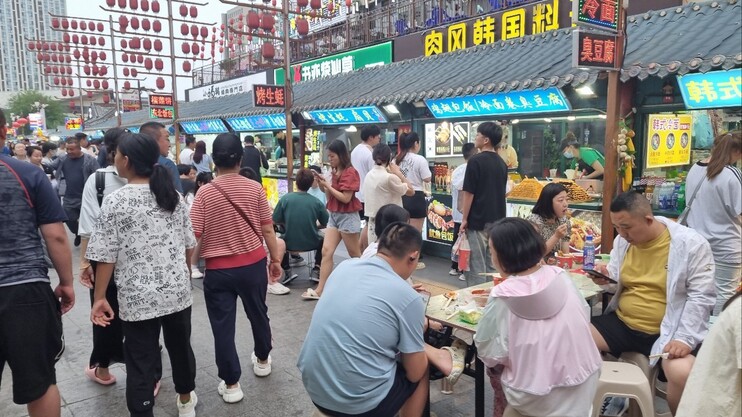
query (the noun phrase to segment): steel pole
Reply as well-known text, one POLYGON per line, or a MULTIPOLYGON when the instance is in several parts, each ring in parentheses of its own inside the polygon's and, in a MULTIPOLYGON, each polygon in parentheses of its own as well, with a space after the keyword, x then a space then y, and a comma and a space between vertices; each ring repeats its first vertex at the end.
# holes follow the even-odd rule
POLYGON ((289 192, 293 191, 292 181, 293 171, 293 143, 292 124, 291 109, 293 98, 290 71, 290 39, 289 0, 283 0, 282 5, 284 40, 284 77, 286 130, 287 170, 288 188, 289 192))
POLYGON ((175 159, 177 164, 179 162, 180 146, 179 138, 180 134, 178 123, 175 122, 178 118, 177 80, 177 74, 175 51, 175 47, 173 31, 172 0, 167 0, 168 6, 168 13, 169 35, 170 49, 171 71, 171 77, 173 96, 173 123, 175 139, 175 159))

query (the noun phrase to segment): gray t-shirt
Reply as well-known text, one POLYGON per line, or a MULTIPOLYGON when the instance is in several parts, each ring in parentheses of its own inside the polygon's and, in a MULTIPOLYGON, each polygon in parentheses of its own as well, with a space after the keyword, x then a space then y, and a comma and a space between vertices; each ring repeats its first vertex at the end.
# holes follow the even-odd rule
POLYGON ((398 364, 398 354, 424 351, 423 326, 425 307, 421 297, 381 258, 373 257, 369 259, 352 259, 341 262, 332 274, 314 311, 311 323, 297 363, 305 387, 313 402, 327 409, 348 414, 360 414, 374 409, 391 389, 398 364))
MULTIPOLYGON (((742 175, 737 167, 727 166, 714 178, 702 183, 691 205, 687 220, 690 227, 706 238, 711 246, 715 261, 739 266, 742 261, 742 223, 740 219, 742 212, 742 175)), ((686 181, 686 201, 690 202, 693 193, 706 176, 707 170, 707 164, 698 162, 690 169, 686 181)))
POLYGON ((66 190, 63 199, 64 207, 80 207, 82 202, 82 195, 86 178, 83 171, 84 165, 84 157, 82 157, 75 159, 68 157, 62 165, 62 170, 64 177, 66 180, 66 190))

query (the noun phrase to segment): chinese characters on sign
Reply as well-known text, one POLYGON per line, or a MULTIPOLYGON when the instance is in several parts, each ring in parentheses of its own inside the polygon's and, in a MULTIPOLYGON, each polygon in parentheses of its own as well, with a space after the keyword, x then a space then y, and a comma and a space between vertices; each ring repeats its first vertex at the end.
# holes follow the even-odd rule
POLYGON ((173 107, 150 107, 150 119, 174 119, 174 112, 173 107))
POLYGON ((156 106, 173 107, 173 96, 168 94, 149 94, 149 106, 156 106))
POLYGON ((677 77, 686 108, 691 109, 700 109, 730 107, 737 107, 742 106, 742 68, 738 68, 726 71, 714 71, 706 73, 695 73, 677 77))
POLYGON ((492 14, 472 20, 451 24, 446 27, 432 30, 424 35, 424 55, 429 56, 458 50, 480 45, 493 43, 499 40, 512 40, 528 35, 534 35, 569 26, 568 16, 562 19, 563 24, 560 26, 560 2, 568 11, 568 1, 562 0, 549 0, 492 14))
POLYGON ((345 125, 371 123, 386 123, 387 119, 376 106, 372 106, 324 110, 317 110, 308 112, 314 122, 320 125, 345 125))
POLYGON ((617 35, 601 34, 593 32, 585 32, 578 30, 573 38, 573 66, 583 68, 589 67, 607 69, 616 69, 618 65, 617 62, 617 35))
POLYGON ((228 118, 226 120, 233 130, 240 132, 245 132, 267 130, 283 130, 286 128, 285 119, 285 115, 281 114, 273 114, 271 115, 248 116, 228 118))
POLYGON ((285 105, 284 86, 266 85, 259 85, 257 84, 253 86, 253 102, 256 107, 274 107, 283 108, 285 105))
POLYGON ((424 236, 425 240, 435 242, 442 243, 450 245, 454 243, 454 224, 452 214, 452 197, 449 195, 436 195, 434 200, 428 205, 425 226, 425 232, 424 236))
POLYGON ((683 165, 690 164, 692 131, 692 116, 689 114, 681 114, 677 115, 667 114, 651 114, 648 121, 647 148, 647 168, 654 168, 683 165))
POLYGON ((77 117, 73 118, 68 117, 66 118, 65 119, 65 128, 68 130, 79 130, 81 129, 81 125, 82 123, 81 118, 77 117))
POLYGON ((572 0, 573 8, 572 15, 573 23, 578 25, 583 24, 592 26, 611 31, 616 33, 619 18, 620 8, 618 0, 572 0))
POLYGON ((518 91, 472 96, 425 100, 426 105, 435 118, 450 118, 525 114, 569 111, 571 107, 561 90, 554 87, 545 89, 518 91))
MULTIPOLYGON (((294 83, 322 78, 355 71, 360 69, 388 64, 392 62, 392 42, 385 42, 380 44, 354 50, 300 63, 291 66, 291 76, 294 83)), ((275 84, 280 85, 284 85, 284 71, 282 68, 274 69, 274 76, 275 84)))
POLYGON ((184 132, 188 134, 216 134, 229 132, 224 123, 219 119, 208 119, 210 120, 205 120, 182 122, 180 124, 184 132))

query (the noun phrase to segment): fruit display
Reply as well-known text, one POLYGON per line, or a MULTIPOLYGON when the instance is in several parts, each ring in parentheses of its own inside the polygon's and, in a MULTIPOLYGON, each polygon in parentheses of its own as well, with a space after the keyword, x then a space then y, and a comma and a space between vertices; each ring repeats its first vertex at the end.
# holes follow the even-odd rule
POLYGON ((515 198, 530 199, 537 200, 544 186, 538 180, 531 178, 526 178, 516 185, 507 196, 510 198, 515 198))
POLYGON ((574 181, 568 180, 561 180, 558 182, 566 188, 567 188, 568 196, 570 202, 581 202, 590 201, 592 197, 590 197, 585 189, 578 185, 574 181))

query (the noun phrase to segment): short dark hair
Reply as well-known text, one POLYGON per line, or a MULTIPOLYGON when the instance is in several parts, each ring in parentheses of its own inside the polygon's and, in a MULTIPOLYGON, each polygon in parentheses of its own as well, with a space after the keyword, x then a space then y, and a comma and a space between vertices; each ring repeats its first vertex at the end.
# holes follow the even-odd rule
POLYGON ((567 189, 562 184, 556 183, 548 183, 542 190, 535 205, 532 210, 532 213, 540 216, 545 219, 552 219, 557 217, 553 209, 553 199, 562 192, 567 192, 567 189))
POLYGON ((378 237, 391 223, 399 222, 408 223, 410 218, 409 212, 403 208, 395 204, 386 204, 377 210, 374 225, 378 237))
POLYGON ((563 140, 561 141, 559 149, 561 153, 566 148, 569 146, 574 146, 574 147, 579 149, 580 148, 580 144, 575 135, 573 132, 569 131, 565 136, 563 140))
POLYGON ((308 168, 313 171, 317 172, 318 174, 322 174, 322 170, 319 166, 315 165, 310 165, 308 168))
POLYGON ((465 160, 466 161, 477 152, 476 148, 474 144, 475 143, 465 143, 462 147, 462 154, 465 160))
POLYGON ((258 182, 258 177, 256 172, 250 167, 242 167, 239 172, 239 175, 252 180, 258 182))
POLYGON ((192 135, 191 134, 187 134, 185 137, 185 145, 187 146, 191 144, 196 142, 196 138, 192 135))
POLYGON ((72 136, 74 137, 69 137, 65 139, 64 143, 67 145, 73 144, 74 145, 80 145, 80 140, 76 137, 72 136))
POLYGON ((49 151, 52 151, 58 149, 58 147, 56 143, 50 142, 46 141, 48 142, 43 142, 41 146, 42 152, 42 154, 46 155, 49 151))
POLYGON ((618 194, 611 203, 610 207, 610 211, 614 213, 625 211, 634 214, 648 215, 652 213, 651 206, 648 200, 644 195, 632 190, 618 194))
MULTIPOLYGON (((42 151, 41 150, 41 148, 37 146, 33 145, 31 145, 26 147, 27 156, 30 157, 31 157, 36 150, 42 151)), ((43 151, 42 154, 43 156, 43 151)))
POLYGON ((214 164, 218 167, 225 168, 231 168, 240 163, 243 155, 243 148, 237 135, 233 133, 222 133, 217 136, 212 145, 212 156, 214 164))
POLYGON ((500 265, 504 272, 511 274, 523 272, 535 266, 540 262, 546 251, 545 242, 535 229, 531 223, 524 219, 513 217, 502 219, 494 223, 489 232, 489 239, 496 254, 500 265))
POLYGON ((314 181, 314 175, 310 169, 306 168, 302 168, 297 172, 296 177, 296 182, 297 188, 301 191, 308 191, 311 187, 314 181))
POLYGON ((336 154, 340 161, 341 169, 345 169, 351 166, 351 161, 349 153, 347 148, 344 142, 335 138, 327 147, 327 150, 336 154))
MULTIPOLYGON (((141 125, 140 130, 139 128, 139 133, 150 137, 156 140, 158 139, 158 134, 161 129, 166 129, 165 125, 159 122, 151 121, 152 122, 147 122, 141 125)), ((159 156, 159 150, 158 153, 159 156)))
POLYGON ((401 222, 394 222, 385 228, 378 240, 378 252, 397 259, 405 259, 410 253, 421 250, 422 245, 422 235, 415 227, 409 224, 401 222))
POLYGON ((369 138, 377 136, 381 134, 381 132, 377 125, 367 125, 362 128, 361 133, 361 137, 362 141, 366 142, 369 138))
POLYGON ((244 138, 244 143, 247 144, 254 144, 254 136, 250 135, 246 135, 244 138))
POLYGON ((112 159, 116 152, 120 138, 126 134, 131 134, 128 130, 121 128, 117 127, 106 130, 104 134, 103 142, 105 146, 107 155, 110 155, 112 159))
POLYGON ((391 148, 386 144, 380 143, 375 145, 372 152, 372 157, 376 165, 387 166, 391 162, 392 158, 392 153, 391 148))
POLYGON ((196 169, 192 165, 182 164, 178 164, 177 167, 180 176, 181 175, 188 175, 192 169, 196 169))
POLYGON ((477 132, 484 136, 488 138, 492 146, 495 147, 502 141, 503 132, 501 127, 497 123, 491 122, 484 122, 479 124, 477 128, 477 132))
POLYGON ((88 136, 88 135, 83 132, 78 132, 74 135, 79 141, 86 140, 87 140, 88 136))

